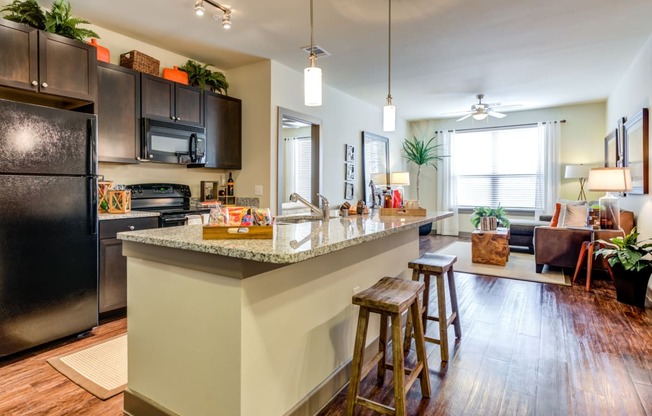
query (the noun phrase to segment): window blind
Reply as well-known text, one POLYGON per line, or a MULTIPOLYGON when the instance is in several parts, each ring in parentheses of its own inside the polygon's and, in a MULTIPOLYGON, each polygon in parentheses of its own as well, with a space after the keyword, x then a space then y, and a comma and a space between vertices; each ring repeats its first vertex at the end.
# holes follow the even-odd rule
POLYGON ((516 127, 501 129, 488 129, 456 132, 453 138, 454 173, 453 178, 456 182, 458 207, 496 206, 500 205, 505 208, 530 210, 539 209, 536 204, 542 200, 542 187, 536 185, 543 182, 542 175, 538 128, 534 126, 516 127))
POLYGON ((294 140, 294 155, 295 191, 304 198, 310 201, 312 199, 311 176, 311 137, 301 137, 294 140))

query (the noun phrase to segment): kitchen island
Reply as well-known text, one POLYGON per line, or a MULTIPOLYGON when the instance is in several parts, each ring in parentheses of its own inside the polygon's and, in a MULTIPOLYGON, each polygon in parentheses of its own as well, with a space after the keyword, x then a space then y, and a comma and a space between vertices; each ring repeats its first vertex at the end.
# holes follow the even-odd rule
MULTIPOLYGON (((275 225, 273 240, 203 240, 201 225, 147 230, 117 234, 123 241, 123 252, 128 258, 128 319, 129 385, 125 395, 125 411, 132 415, 156 414, 209 416, 313 414, 347 382, 357 319, 357 309, 350 304, 353 293, 368 287, 384 276, 410 277, 406 263, 419 255, 418 226, 452 215, 446 211, 420 217, 355 216, 295 224, 275 225)), ((378 321, 370 325, 369 341, 378 337, 378 321)))

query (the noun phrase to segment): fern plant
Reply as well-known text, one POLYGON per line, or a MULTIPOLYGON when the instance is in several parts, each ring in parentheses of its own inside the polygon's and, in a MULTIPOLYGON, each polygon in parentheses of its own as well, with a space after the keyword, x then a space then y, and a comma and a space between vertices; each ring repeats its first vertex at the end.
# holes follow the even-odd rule
POLYGON ((96 32, 89 29, 77 27, 78 25, 91 23, 86 20, 72 16, 72 9, 68 0, 54 0, 51 10, 46 13, 45 31, 61 35, 70 38, 82 41, 86 38, 92 37, 99 38, 96 32))
POLYGON ((13 22, 22 23, 41 30, 45 30, 46 18, 44 13, 38 4, 35 0, 15 0, 1 9, 0 12, 10 12, 4 18, 13 22))
POLYGON ((193 60, 189 60, 182 66, 178 68, 188 73, 189 84, 193 86, 197 86, 201 89, 221 93, 226 95, 229 85, 224 74, 221 72, 214 72, 208 69, 208 64, 201 64, 193 60))
POLYGON ((92 37, 99 38, 96 32, 89 29, 77 27, 78 25, 91 23, 83 19, 73 17, 70 3, 66 0, 54 0, 50 11, 44 13, 38 4, 35 0, 15 0, 0 10, 1 11, 10 13, 3 18, 19 23, 23 23, 35 28, 81 41, 87 38, 92 37))
POLYGON ((476 207, 473 212, 470 220, 472 224, 475 228, 479 228, 481 218, 486 217, 496 217, 497 221, 504 227, 509 227, 510 222, 507 216, 507 213, 504 208, 499 205, 497 208, 485 207, 476 207))

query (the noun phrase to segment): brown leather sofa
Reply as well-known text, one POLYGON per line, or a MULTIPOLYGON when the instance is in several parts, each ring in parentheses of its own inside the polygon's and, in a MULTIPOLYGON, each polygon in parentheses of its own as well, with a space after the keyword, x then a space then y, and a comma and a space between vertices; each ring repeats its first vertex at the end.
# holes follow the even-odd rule
MULTIPOLYGON (((540 226, 534 228, 534 251, 536 267, 536 272, 541 273, 544 265, 554 266, 575 269, 583 241, 590 241, 591 236, 591 232, 587 230, 560 227, 540 226)), ((634 226, 634 214, 630 211, 621 210, 620 215, 620 223, 622 230, 595 230, 595 240, 601 239, 605 240, 617 236, 622 236, 629 233, 634 226)), ((599 269, 605 269, 604 262, 600 260, 595 262, 593 267, 599 269)))

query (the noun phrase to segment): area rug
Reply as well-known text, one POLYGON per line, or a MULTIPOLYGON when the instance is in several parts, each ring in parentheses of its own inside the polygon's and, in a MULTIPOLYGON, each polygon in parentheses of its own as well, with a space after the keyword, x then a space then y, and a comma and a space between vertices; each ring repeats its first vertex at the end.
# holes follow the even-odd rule
POLYGON ((571 282, 570 277, 565 275, 562 268, 550 268, 545 265, 542 273, 536 273, 535 268, 534 255, 525 253, 515 252, 511 252, 506 266, 502 266, 474 263, 471 260, 471 242, 455 242, 436 252, 436 253, 453 255, 457 256, 457 261, 453 266, 455 271, 466 273, 499 277, 543 283, 570 286, 571 282))
POLYGON ((47 362, 69 379, 102 400, 107 399, 120 393, 126 388, 127 382, 127 335, 123 335, 80 350, 76 352, 48 359, 47 362))

